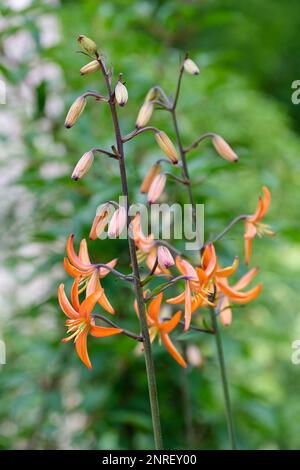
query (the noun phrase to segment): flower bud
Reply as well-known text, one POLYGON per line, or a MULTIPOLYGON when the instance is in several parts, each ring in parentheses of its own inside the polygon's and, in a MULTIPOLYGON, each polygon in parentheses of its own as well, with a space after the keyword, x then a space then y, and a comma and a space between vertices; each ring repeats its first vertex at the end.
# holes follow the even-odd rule
POLYGON ((98 61, 97 60, 93 60, 84 66, 80 69, 80 74, 83 75, 89 74, 94 72, 100 69, 100 65, 98 61))
POLYGON ((163 269, 166 269, 174 265, 174 260, 172 255, 168 248, 164 246, 160 245, 158 248, 157 252, 158 262, 159 266, 163 269))
POLYGON ((166 175, 161 173, 160 173, 153 180, 149 189, 148 196, 148 201, 150 204, 155 202, 160 196, 164 189, 166 182, 166 175))
POLYGON ((146 101, 142 106, 140 109, 136 122, 136 128, 140 128, 145 126, 149 121, 152 115, 154 107, 152 103, 146 101))
POLYGON ((87 174, 94 160, 94 155, 92 151, 88 151, 82 156, 76 165, 73 171, 72 175, 72 179, 76 181, 80 179, 87 174))
POLYGON ((108 230, 108 234, 109 238, 115 238, 121 234, 126 224, 127 218, 127 213, 125 208, 123 207, 119 207, 115 212, 109 224, 108 230))
POLYGON ((90 240, 96 240, 104 230, 104 229, 107 224, 109 216, 109 212, 110 202, 103 204, 99 207, 98 206, 97 212, 92 225, 89 236, 90 240))
POLYGON ((183 66, 184 66, 184 70, 188 73, 194 75, 199 75, 200 71, 198 67, 195 63, 195 62, 188 58, 186 59, 185 60, 183 66))
POLYGON ((221 157, 230 162, 236 162, 238 161, 238 157, 236 154, 226 141, 220 136, 216 134, 215 134, 212 139, 213 144, 216 150, 221 157))
POLYGON ((191 345, 188 345, 186 352, 188 363, 194 367, 201 367, 203 364, 203 358, 200 350, 199 347, 193 344, 189 344, 191 345))
POLYGON ((89 38, 83 35, 80 35, 77 39, 79 43, 82 50, 88 54, 93 55, 97 52, 97 46, 95 42, 89 38))
POLYGON ((122 107, 127 103, 128 99, 128 92, 124 84, 120 81, 119 80, 115 88, 115 95, 117 103, 122 107))
POLYGON ((153 165, 145 176, 140 188, 140 192, 143 193, 147 193, 149 189, 151 184, 154 179, 160 172, 161 167, 159 163, 157 163, 153 165))
POLYGON ((148 92, 145 98, 145 102, 147 102, 157 99, 159 95, 159 93, 156 87, 152 87, 148 92))
POLYGON ((178 157, 176 149, 172 142, 165 132, 161 131, 159 131, 155 133, 155 137, 157 142, 161 149, 169 158, 174 164, 178 164, 178 157))
POLYGON ((83 96, 79 96, 74 102, 71 106, 68 112, 65 120, 65 124, 64 124, 66 128, 70 128, 76 123, 84 109, 86 105, 86 98, 83 96))

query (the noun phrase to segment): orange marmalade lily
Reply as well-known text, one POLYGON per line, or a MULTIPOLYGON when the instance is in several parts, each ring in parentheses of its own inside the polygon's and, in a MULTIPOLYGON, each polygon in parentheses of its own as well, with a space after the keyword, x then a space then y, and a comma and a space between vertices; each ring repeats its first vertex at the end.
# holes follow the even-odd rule
POLYGON ((254 214, 246 218, 245 225, 245 232, 244 236, 245 240, 245 261, 248 265, 250 262, 252 250, 252 242, 257 234, 260 238, 264 235, 275 236, 275 232, 270 229, 268 225, 261 222, 267 212, 270 205, 271 199, 270 190, 265 186, 262 188, 263 192, 263 197, 260 196, 257 208, 254 214))
MULTIPOLYGON (((222 293, 219 297, 219 301, 218 306, 220 311, 220 315, 221 321, 224 326, 230 325, 232 321, 232 310, 230 306, 231 303, 236 304, 245 304, 257 298, 263 288, 261 283, 252 289, 244 293, 244 297, 237 298, 236 292, 237 293, 240 293, 241 290, 247 287, 254 278, 258 272, 258 268, 254 268, 240 278, 241 279, 230 288, 230 296, 227 289, 227 295, 222 293), (233 297, 232 292, 236 294, 233 297)), ((227 279, 223 279, 223 286, 229 287, 227 279)))
MULTIPOLYGON (((109 313, 114 314, 115 312, 105 294, 100 283, 100 279, 104 278, 110 271, 104 267, 100 267, 96 264, 92 264, 89 257, 86 241, 85 239, 81 240, 78 256, 75 252, 73 244, 74 235, 72 233, 68 238, 66 249, 68 258, 64 258, 64 267, 68 274, 75 278, 80 277, 80 293, 86 289, 86 295, 87 297, 100 289, 104 292, 102 294, 98 300, 99 304, 109 313)), ((113 269, 118 259, 114 259, 105 265, 113 269)))
POLYGON ((227 278, 234 274, 238 267, 238 259, 235 258, 233 265, 222 269, 219 265, 213 244, 208 244, 204 250, 202 258, 202 268, 196 267, 195 269, 190 263, 178 257, 176 260, 176 264, 181 274, 191 277, 186 282, 186 287, 184 292, 178 296, 167 300, 167 303, 174 304, 185 303, 185 332, 189 327, 192 313, 200 307, 209 305, 214 307, 216 305, 208 298, 214 295, 215 289, 218 296, 221 293, 231 300, 236 303, 246 303, 256 298, 259 294, 262 288, 261 284, 246 292, 240 292, 244 285, 236 287, 236 285, 232 287, 228 283, 227 278))
POLYGON ((71 333, 71 335, 61 341, 66 343, 74 338, 76 350, 79 357, 88 368, 92 367, 88 354, 87 347, 87 337, 88 333, 95 337, 104 337, 114 335, 122 332, 122 329, 116 328, 104 327, 95 325, 94 319, 91 316, 95 304, 100 300, 104 293, 103 289, 99 289, 88 296, 86 298, 81 304, 79 301, 79 294, 78 290, 79 282, 79 277, 77 277, 72 285, 71 298, 72 305, 69 301, 65 293, 63 284, 60 285, 58 291, 58 297, 60 306, 62 310, 68 318, 66 325, 68 328, 67 333, 71 333))
MULTIPOLYGON (((141 223, 141 216, 138 212, 131 223, 132 231, 132 235, 137 249, 137 253, 138 261, 142 263, 145 259, 147 266, 151 271, 157 259, 157 247, 154 240, 153 234, 145 236, 142 230, 141 223)), ((169 270, 161 266, 159 264, 155 270, 154 274, 158 275, 163 273, 164 274, 170 274, 169 270)))
POLYGON ((187 365, 183 358, 177 350, 169 337, 169 333, 175 329, 179 322, 181 317, 181 311, 176 312, 170 320, 162 321, 160 318, 160 308, 163 297, 163 293, 159 293, 150 303, 147 310, 147 319, 148 323, 151 342, 153 342, 158 333, 160 337, 166 348, 170 354, 182 367, 186 368, 187 365))

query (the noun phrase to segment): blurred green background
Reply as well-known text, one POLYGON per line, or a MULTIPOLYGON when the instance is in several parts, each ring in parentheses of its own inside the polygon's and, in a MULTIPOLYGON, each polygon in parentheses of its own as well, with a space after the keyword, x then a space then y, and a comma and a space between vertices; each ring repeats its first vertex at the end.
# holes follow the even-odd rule
MULTIPOLYGON (((300 142, 299 107, 291 102, 291 83, 299 77, 300 61, 298 47, 300 1, 260 0, 147 1, 121 0, 107 1, 3 0, 0 17, 1 51, 0 77, 7 86, 7 104, 0 104, 1 296, 0 334, 7 347, 7 364, 0 367, 0 449, 60 448, 141 449, 153 447, 143 356, 138 355, 131 340, 125 337, 88 341, 93 370, 89 371, 79 361, 70 344, 62 345, 65 318, 58 306, 56 294, 59 282, 70 284, 62 265, 67 234, 74 231, 77 241, 87 236, 96 208, 101 202, 118 197, 120 189, 117 167, 112 161, 101 159, 85 179, 76 184, 69 177, 78 158, 95 144, 108 148, 113 142, 110 118, 106 108, 90 101, 79 123, 68 132, 63 126, 65 114, 75 97, 88 89, 105 90, 98 75, 80 77, 79 69, 87 60, 76 52, 78 33, 93 37, 117 73, 123 71, 129 92, 129 103, 120 113, 124 133, 132 130, 138 110, 149 87, 159 82, 169 94, 174 90, 180 57, 188 50, 201 69, 200 77, 185 76, 178 111, 185 145, 207 130, 217 132, 229 141, 240 157, 240 164, 232 166, 218 157, 208 142, 190 155, 189 161, 197 202, 205 204, 205 237, 220 231, 236 214, 254 211, 263 183, 269 186, 273 199, 268 221, 278 233, 275 239, 255 240, 253 263, 259 265, 264 289, 259 299, 244 308, 236 309, 232 326, 223 332, 239 448, 248 449, 300 449, 300 367, 291 363, 292 342, 300 337, 299 292, 299 208, 298 195, 300 142)), ((156 344, 154 348, 165 448, 219 449, 228 447, 220 379, 213 338, 194 334, 190 340, 201 351, 202 363, 184 373, 166 352, 156 344), (190 396, 185 400, 187 383, 190 396)), ((145 201, 137 189, 150 163, 160 156, 152 135, 143 135, 126 146, 132 200, 145 201)), ((104 285, 122 324, 138 332, 138 324, 132 305, 133 295, 123 283, 108 275, 104 285)), ((97 241, 89 244, 93 260, 106 261, 118 256, 120 270, 129 270, 125 241, 97 241)), ((236 253, 243 259, 243 228, 241 224, 216 247, 223 261, 229 263, 236 253)), ((157 111, 152 120, 153 124, 164 129, 174 139, 173 130, 167 113, 157 111)), ((186 203, 185 190, 176 187, 176 199, 186 203)), ((166 192, 174 202, 175 186, 170 181, 166 192)))

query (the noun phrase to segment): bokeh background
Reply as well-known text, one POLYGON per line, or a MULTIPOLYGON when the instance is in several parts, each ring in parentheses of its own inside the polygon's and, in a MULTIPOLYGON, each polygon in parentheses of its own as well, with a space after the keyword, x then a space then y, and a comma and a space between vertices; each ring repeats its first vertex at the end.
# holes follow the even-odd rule
MULTIPOLYGON (((68 132, 63 126, 65 113, 75 98, 87 89, 105 90, 97 74, 81 78, 78 70, 85 62, 85 57, 77 53, 76 35, 83 34, 94 38, 117 73, 124 72, 130 98, 126 108, 120 111, 123 132, 132 130, 138 110, 149 87, 159 82, 170 94, 174 89, 180 56, 187 50, 202 69, 199 77, 185 76, 178 112, 184 141, 187 145, 202 132, 215 131, 228 140, 240 156, 240 164, 232 166, 218 158, 208 142, 190 155, 189 160, 197 202, 205 204, 205 237, 220 231, 236 214, 254 211, 263 183, 271 189, 273 201, 268 220, 279 234, 275 239, 255 240, 253 262, 259 266, 264 289, 259 299, 244 308, 236 309, 232 326, 223 332, 239 448, 248 449, 300 449, 300 367, 291 363, 292 342, 300 337, 299 286, 299 207, 298 194, 300 145, 299 107, 291 102, 291 82, 300 78, 299 39, 300 1, 260 0, 147 1, 121 0, 108 1, 2 0, 1 5, 0 30, 0 77, 7 86, 6 104, 0 104, 1 290, 0 334, 7 347, 7 364, 0 367, 0 449, 92 448, 103 449, 145 449, 153 446, 143 357, 138 355, 132 342, 125 337, 89 341, 89 350, 94 367, 91 373, 80 363, 70 344, 61 345, 65 319, 57 304, 56 291, 60 281, 70 285, 62 266, 66 236, 74 231, 77 240, 88 235, 97 205, 120 194, 117 168, 113 161, 100 160, 85 179, 76 184, 70 178, 70 172, 80 156, 95 144, 108 148, 113 142, 111 123, 106 108, 90 101, 79 123, 68 132)), ((201 360, 185 374, 161 347, 154 347, 165 448, 221 449, 228 447, 220 380, 213 337, 193 334, 188 340, 201 351, 201 360)), ((143 201, 138 186, 147 168, 160 155, 151 135, 144 135, 127 145, 131 199, 143 201)), ((123 324, 138 331, 137 320, 132 307, 133 295, 124 284, 109 276, 104 284, 123 324)), ((125 241, 89 243, 93 260, 106 261, 118 256, 120 271, 129 268, 125 241)), ((230 262, 236 253, 243 257, 242 225, 216 246, 224 262, 230 262)), ((157 112, 151 122, 174 136, 167 113, 157 112)), ((185 191, 169 182, 166 193, 170 200, 186 201, 185 191)))

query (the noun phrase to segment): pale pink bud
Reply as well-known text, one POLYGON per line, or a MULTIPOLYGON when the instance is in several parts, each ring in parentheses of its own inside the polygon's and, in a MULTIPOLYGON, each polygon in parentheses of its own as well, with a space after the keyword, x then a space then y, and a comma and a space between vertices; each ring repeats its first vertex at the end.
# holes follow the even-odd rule
POLYGON ((146 101, 142 106, 140 109, 136 122, 136 128, 141 128, 145 126, 149 121, 151 117, 153 112, 154 106, 151 102, 146 101))
POLYGON ((162 173, 156 176, 150 186, 148 194, 148 201, 150 204, 155 202, 160 196, 164 189, 166 182, 166 175, 162 173))
POLYGON ((109 224, 108 230, 108 234, 109 238, 115 238, 120 235, 124 228, 126 224, 127 218, 127 213, 125 208, 123 207, 119 207, 115 212, 109 224))
POLYGON ((187 359, 189 363, 190 364, 195 367, 201 367, 203 364, 203 358, 200 350, 199 347, 193 344, 189 344, 191 345, 188 345, 186 352, 187 359))
POLYGON ((100 69, 100 65, 98 61, 97 60, 93 60, 84 66, 80 69, 80 74, 83 75, 89 74, 94 72, 100 69))
POLYGON ((124 84, 120 81, 119 80, 115 88, 115 95, 117 103, 122 107, 127 103, 128 99, 128 93, 127 89, 124 84))
POLYGON ((161 268, 166 269, 174 265, 174 260, 172 255, 170 251, 167 247, 160 245, 157 251, 158 263, 161 268))
POLYGON ((86 105, 86 98, 83 96, 79 96, 74 102, 71 106, 66 117, 65 124, 64 124, 66 128, 70 128, 76 123, 84 109, 86 105))
POLYGON ((94 155, 92 151, 88 151, 82 156, 76 165, 71 176, 73 180, 77 181, 87 174, 94 160, 94 155))
POLYGON ((90 240, 96 240, 104 230, 104 229, 108 222, 109 214, 109 210, 110 202, 103 204, 97 209, 97 212, 92 225, 89 236, 90 240))
POLYGON ((184 70, 188 73, 194 75, 199 75, 200 71, 198 67, 193 60, 192 60, 188 58, 184 60, 184 70))
POLYGON ((160 172, 161 167, 159 163, 156 163, 150 168, 148 172, 145 176, 140 188, 140 192, 143 193, 147 193, 150 187, 150 186, 154 179, 160 172))
POLYGON ((155 137, 158 144, 161 149, 169 158, 174 164, 178 164, 178 157, 176 149, 172 142, 165 132, 161 131, 157 131, 156 133, 155 131, 155 137))
POLYGON ((216 134, 215 134, 212 139, 213 144, 216 150, 221 157, 230 162, 236 162, 238 161, 238 157, 237 155, 225 140, 220 136, 216 134))

